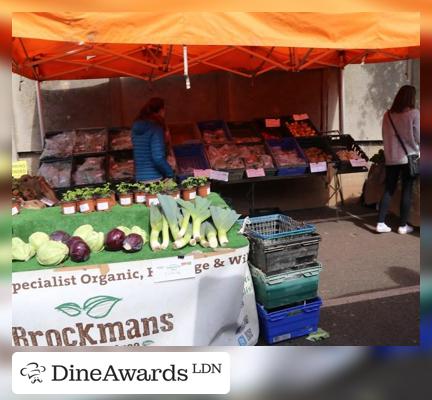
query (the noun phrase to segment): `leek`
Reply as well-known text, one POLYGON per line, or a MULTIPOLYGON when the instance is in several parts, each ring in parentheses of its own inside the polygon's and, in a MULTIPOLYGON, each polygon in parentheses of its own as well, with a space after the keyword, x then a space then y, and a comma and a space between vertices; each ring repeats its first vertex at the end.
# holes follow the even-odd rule
POLYGON ((150 206, 150 223, 151 227, 150 240, 150 246, 153 251, 161 250, 161 245, 159 242, 159 236, 162 230, 163 224, 163 218, 161 212, 157 206, 150 206))
POLYGON ((188 210, 184 209, 183 209, 184 211, 180 229, 179 233, 179 237, 182 238, 185 234, 190 220, 191 214, 188 210))
POLYGON ((215 228, 214 227, 210 222, 206 222, 205 225, 205 232, 206 238, 211 248, 214 249, 218 247, 217 233, 215 228))
POLYGON ((209 247, 209 243, 206 238, 206 226, 207 222, 204 222, 201 226, 200 233, 201 237, 200 244, 201 246, 207 248, 209 247))
POLYGON ((166 218, 163 215, 162 220, 162 240, 161 249, 165 250, 166 249, 168 248, 169 244, 169 225, 166 218))
POLYGON ((177 239, 173 244, 173 248, 175 249, 179 249, 184 247, 189 244, 192 238, 192 226, 193 225, 189 224, 186 230, 185 234, 181 239, 177 239))
POLYGON ((217 230, 218 239, 221 246, 226 246, 229 241, 227 235, 227 233, 238 219, 241 216, 233 210, 229 209, 224 209, 220 207, 211 206, 210 211, 212 218, 217 230))
POLYGON ((194 203, 185 201, 180 199, 178 201, 181 206, 186 210, 190 212, 192 219, 192 236, 198 243, 201 238, 201 224, 210 217, 210 213, 209 209, 210 203, 207 199, 197 196, 194 203))
POLYGON ((158 194, 158 199, 159 201, 173 238, 175 240, 181 238, 178 224, 178 208, 176 200, 171 196, 158 194))

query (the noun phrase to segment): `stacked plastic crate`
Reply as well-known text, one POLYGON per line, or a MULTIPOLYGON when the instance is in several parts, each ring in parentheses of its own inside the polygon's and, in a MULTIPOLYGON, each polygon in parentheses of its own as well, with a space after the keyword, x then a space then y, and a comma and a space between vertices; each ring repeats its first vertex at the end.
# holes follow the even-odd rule
POLYGON ((282 214, 276 214, 268 216, 248 218, 244 225, 244 233, 248 236, 250 243, 249 263, 254 284, 261 331, 267 343, 272 344, 285 340, 310 334, 318 329, 319 313, 322 302, 318 295, 318 287, 320 274, 322 266, 317 260, 320 237, 314 225, 302 223, 282 214))

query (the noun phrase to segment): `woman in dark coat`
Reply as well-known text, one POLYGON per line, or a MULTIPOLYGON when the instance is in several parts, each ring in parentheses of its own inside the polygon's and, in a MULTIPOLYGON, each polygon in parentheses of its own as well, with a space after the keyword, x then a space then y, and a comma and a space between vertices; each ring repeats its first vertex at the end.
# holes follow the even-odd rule
POLYGON ((132 137, 135 167, 135 177, 137 181, 154 181, 173 177, 174 173, 166 158, 166 148, 164 138, 165 123, 164 121, 165 111, 163 99, 154 97, 150 99, 140 112, 132 127, 132 137))

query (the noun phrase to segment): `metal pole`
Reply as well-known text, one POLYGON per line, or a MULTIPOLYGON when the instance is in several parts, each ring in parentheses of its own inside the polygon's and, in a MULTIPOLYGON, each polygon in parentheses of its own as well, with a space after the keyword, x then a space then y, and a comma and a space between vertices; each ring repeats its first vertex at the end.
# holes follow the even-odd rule
POLYGON ((339 130, 342 135, 344 132, 344 71, 343 67, 340 67, 338 71, 339 73, 338 79, 339 101, 339 130))
POLYGON ((40 81, 36 81, 36 97, 38 116, 39 126, 40 130, 41 142, 42 149, 44 146, 45 132, 45 128, 43 118, 43 108, 42 104, 41 87, 41 83, 40 81))

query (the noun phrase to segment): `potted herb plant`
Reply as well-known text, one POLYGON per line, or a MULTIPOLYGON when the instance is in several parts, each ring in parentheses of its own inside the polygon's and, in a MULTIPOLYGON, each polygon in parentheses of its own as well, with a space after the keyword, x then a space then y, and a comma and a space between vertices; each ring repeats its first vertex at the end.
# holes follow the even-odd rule
POLYGON ((119 198, 120 205, 125 206, 131 206, 133 203, 133 189, 132 184, 124 182, 122 182, 116 186, 116 190, 118 194, 119 198))
POLYGON ((210 182, 208 178, 206 177, 196 177, 195 180, 197 187, 197 194, 202 197, 207 197, 210 193, 210 182))
POLYGON ((192 200, 196 198, 196 182, 194 177, 189 177, 181 182, 181 186, 182 198, 185 200, 192 200))
POLYGON ((146 202, 146 191, 145 193, 146 186, 145 184, 141 182, 138 182, 133 185, 135 189, 134 194, 134 199, 136 204, 145 204, 146 202))
POLYGON ((97 211, 108 211, 111 209, 112 205, 112 199, 111 195, 112 191, 109 183, 106 183, 105 185, 94 189, 95 200, 96 202, 96 207, 97 211))
POLYGON ((89 213, 95 211, 94 189, 87 187, 84 188, 76 189, 77 199, 78 199, 77 203, 77 207, 80 212, 83 213, 89 213))
POLYGON ((180 192, 177 184, 174 179, 168 179, 162 182, 163 189, 162 190, 164 194, 167 194, 175 198, 175 199, 179 199, 180 197, 180 192))
POLYGON ((64 193, 63 193, 62 197, 61 206, 62 214, 66 215, 75 214, 77 211, 77 194, 75 190, 69 190, 64 193))
POLYGON ((156 195, 162 191, 162 186, 161 182, 153 182, 149 184, 148 184, 145 189, 146 193, 146 204, 149 208, 152 205, 158 205, 159 201, 156 195))

